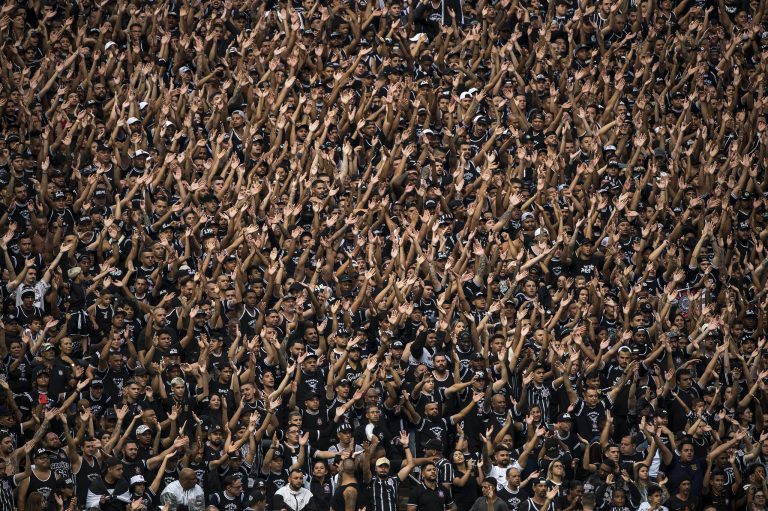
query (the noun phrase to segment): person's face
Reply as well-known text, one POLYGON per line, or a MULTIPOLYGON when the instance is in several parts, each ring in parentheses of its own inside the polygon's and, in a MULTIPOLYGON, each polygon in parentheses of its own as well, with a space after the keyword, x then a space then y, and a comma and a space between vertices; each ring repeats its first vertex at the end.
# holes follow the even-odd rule
POLYGON ((428 417, 433 418, 437 417, 439 414, 439 409, 437 404, 433 402, 432 403, 428 403, 425 407, 425 413, 428 417))
POLYGON ((152 434, 151 429, 140 434, 136 437, 139 442, 144 445, 148 445, 151 443, 152 439, 152 434))
POLYGON ((687 463, 692 461, 694 457, 694 447, 690 444, 684 444, 680 451, 680 457, 682 461, 687 463))
POLYGON ((502 414, 506 412, 506 406, 505 401, 503 396, 497 394, 492 397, 491 401, 491 405, 494 412, 498 414, 502 414))
POLYGON ((49 384, 50 378, 50 376, 46 373, 41 373, 37 376, 36 380, 38 387, 43 388, 47 388, 49 384))
POLYGON ((390 467, 387 463, 383 465, 377 465, 376 468, 376 472, 377 476, 381 478, 385 478, 389 475, 390 467))
POLYGON ((136 443, 131 442, 124 446, 123 451, 123 455, 126 460, 132 461, 136 459, 138 452, 138 447, 136 443))
POLYGON ((629 456, 633 454, 635 450, 635 446, 629 437, 622 437, 620 444, 620 450, 622 455, 629 456))
POLYGON ((127 386, 125 390, 128 397, 133 401, 135 401, 138 397, 139 391, 140 393, 140 389, 139 385, 135 384, 132 384, 127 386))
POLYGON ((327 465, 323 462, 316 462, 313 466, 312 473, 315 478, 322 478, 328 474, 328 470, 327 465))
POLYGON ((590 389, 585 392, 585 400, 589 406, 596 406, 597 404, 599 399, 599 395, 597 391, 593 389, 590 389))
POLYGON ((101 440, 91 440, 85 442, 83 446, 83 452, 87 457, 92 457, 96 455, 101 445, 101 440))
POLYGON ((186 490, 190 490, 194 488, 197 483, 196 477, 194 472, 188 473, 185 470, 181 475, 179 479, 182 488, 186 490))
POLYGON ((437 476, 436 467, 433 465, 429 465, 423 469, 422 474, 423 479, 431 483, 436 482, 437 476))
POLYGON ((243 489, 242 486, 242 480, 238 478, 226 487, 227 492, 231 495, 236 497, 241 495, 243 489))
POLYGON ((298 443, 300 432, 299 428, 295 426, 289 426, 286 432, 286 439, 290 444, 294 445, 298 443))
POLYGON ((508 470, 506 477, 507 477, 508 484, 512 489, 519 487, 521 480, 521 474, 519 470, 514 468, 508 470))
MULTIPOLYGON (((274 387, 275 383, 275 375, 271 371, 267 371, 261 379, 261 382, 265 387, 270 388, 274 387)), ((251 386, 251 390, 250 394, 252 395, 256 392, 251 386)))
POLYGON ((50 467, 50 460, 49 455, 45 454, 43 455, 39 455, 34 458, 34 463, 36 468, 43 470, 48 470, 50 467))
POLYGON ((320 406, 320 401, 319 397, 315 396, 311 397, 311 398, 306 400, 305 403, 308 409, 313 412, 319 410, 320 406))
POLYGON ((719 492, 721 492, 722 491, 725 484, 725 479, 721 474, 717 474, 713 476, 712 481, 712 487, 719 492))
POLYGON ((8 454, 12 453, 14 450, 13 442, 11 438, 9 437, 5 437, 1 443, 0 441, 0 450, 5 453, 8 454))
POLYGON ((502 467, 507 467, 510 462, 510 452, 507 450, 500 450, 495 453, 495 458, 498 465, 502 467))
POLYGON ((289 483, 294 491, 297 490, 303 486, 304 477, 301 472, 292 472, 289 478, 289 483))

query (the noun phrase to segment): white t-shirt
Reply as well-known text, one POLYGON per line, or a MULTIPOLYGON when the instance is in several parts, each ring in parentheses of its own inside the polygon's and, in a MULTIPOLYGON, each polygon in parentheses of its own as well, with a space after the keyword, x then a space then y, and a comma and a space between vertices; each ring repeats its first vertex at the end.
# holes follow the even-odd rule
POLYGON ((190 490, 184 490, 179 481, 177 480, 169 484, 164 490, 161 495, 161 502, 166 503, 168 501, 173 509, 179 505, 185 505, 191 511, 203 511, 205 508, 205 497, 204 492, 201 486, 196 485, 190 490))
POLYGON ((28 290, 33 290, 35 293, 35 299, 34 306, 44 310, 44 297, 51 285, 41 280, 36 282, 33 286, 29 286, 22 284, 15 290, 16 296, 16 306, 19 307, 22 305, 22 293, 28 290))
POLYGON ((653 508, 648 502, 644 502, 639 506, 638 511, 669 511, 667 507, 662 505, 658 506, 659 507, 653 508))

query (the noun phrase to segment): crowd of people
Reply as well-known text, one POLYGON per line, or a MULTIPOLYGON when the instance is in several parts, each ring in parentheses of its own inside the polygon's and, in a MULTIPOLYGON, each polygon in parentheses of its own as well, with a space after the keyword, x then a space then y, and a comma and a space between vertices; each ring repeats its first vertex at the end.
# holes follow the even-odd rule
POLYGON ((0 16, 0 511, 398 511, 766 511, 768 455, 768 346, 766 340, 768 233, 767 140, 768 0, 1 0, 0 16))

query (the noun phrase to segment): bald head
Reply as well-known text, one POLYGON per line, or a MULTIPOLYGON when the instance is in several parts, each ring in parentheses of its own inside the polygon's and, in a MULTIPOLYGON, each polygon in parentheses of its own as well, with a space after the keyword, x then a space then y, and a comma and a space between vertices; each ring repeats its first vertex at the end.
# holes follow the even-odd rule
POLYGON ((180 471, 179 481, 182 487, 186 490, 190 490, 194 488, 197 483, 196 473, 192 469, 188 468, 185 468, 180 471))
POLYGON ((343 473, 349 475, 353 475, 355 472, 355 463, 353 459, 348 458, 344 460, 343 461, 341 467, 343 473))

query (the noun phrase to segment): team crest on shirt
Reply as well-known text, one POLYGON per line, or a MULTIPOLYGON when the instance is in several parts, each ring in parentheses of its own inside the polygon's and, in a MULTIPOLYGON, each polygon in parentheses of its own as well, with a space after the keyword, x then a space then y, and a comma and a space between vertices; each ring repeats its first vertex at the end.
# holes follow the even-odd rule
POLYGON ((444 497, 444 493, 443 490, 438 490, 438 492, 437 493, 440 498, 443 498, 444 497))
POLYGON ((695 464, 690 466, 691 470, 697 470, 698 466, 697 468, 697 464, 696 466, 695 464))

